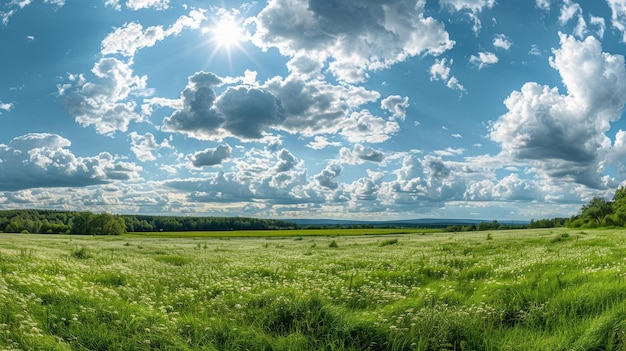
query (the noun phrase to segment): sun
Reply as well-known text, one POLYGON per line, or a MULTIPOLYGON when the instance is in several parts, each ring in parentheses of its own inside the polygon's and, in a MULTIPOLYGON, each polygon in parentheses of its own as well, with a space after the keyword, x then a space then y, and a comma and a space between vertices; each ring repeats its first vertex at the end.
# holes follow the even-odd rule
POLYGON ((243 29, 240 23, 237 22, 237 19, 231 16, 224 16, 215 23, 213 27, 210 28, 211 41, 215 43, 217 49, 224 49, 229 50, 233 47, 239 46, 243 40, 244 36, 243 29))
POLYGON ((228 10, 220 9, 214 16, 211 24, 201 30, 208 38, 205 43, 213 48, 207 60, 210 62, 221 52, 226 54, 226 59, 230 68, 232 69, 234 51, 249 56, 244 47, 244 42, 249 41, 249 35, 245 29, 245 25, 244 21, 239 15, 238 10, 228 10))

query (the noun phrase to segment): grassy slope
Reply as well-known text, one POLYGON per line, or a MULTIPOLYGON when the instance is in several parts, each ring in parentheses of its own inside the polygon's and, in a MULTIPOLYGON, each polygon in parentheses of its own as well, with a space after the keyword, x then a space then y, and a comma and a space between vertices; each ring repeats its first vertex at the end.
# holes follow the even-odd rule
POLYGON ((0 249, 0 349, 87 350, 263 350, 570 350, 621 350, 626 348, 626 293, 625 268, 626 230, 585 231, 560 229, 451 234, 447 233, 367 236, 243 238, 81 237, 1 234, 0 249))

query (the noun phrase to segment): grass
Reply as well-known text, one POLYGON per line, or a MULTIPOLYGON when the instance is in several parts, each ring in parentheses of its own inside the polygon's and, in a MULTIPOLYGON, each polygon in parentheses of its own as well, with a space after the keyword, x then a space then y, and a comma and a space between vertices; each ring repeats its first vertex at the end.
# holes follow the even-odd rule
POLYGON ((0 234, 0 350, 522 350, 624 350, 626 346, 626 231, 550 229, 468 233, 388 234, 384 237, 332 232, 333 237, 299 235, 256 237, 181 237, 134 235, 114 237, 51 236, 0 234))
POLYGON ((212 238, 253 237, 253 238, 266 237, 304 237, 319 236, 323 237, 328 236, 344 236, 367 235, 413 234, 429 234, 442 232, 442 229, 406 228, 367 228, 339 229, 328 228, 324 229, 309 229, 287 230, 253 230, 231 231, 201 231, 179 232, 136 232, 125 235, 128 237, 190 238, 212 238))

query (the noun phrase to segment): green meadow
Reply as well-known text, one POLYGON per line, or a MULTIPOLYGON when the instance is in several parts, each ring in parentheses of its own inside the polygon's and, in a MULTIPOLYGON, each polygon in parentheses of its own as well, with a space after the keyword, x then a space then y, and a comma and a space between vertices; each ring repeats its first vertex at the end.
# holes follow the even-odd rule
POLYGON ((616 229, 594 230, 561 229, 451 233, 421 232, 382 233, 370 230, 349 233, 339 229, 320 235, 276 232, 260 237, 227 237, 227 233, 196 233, 176 238, 172 232, 108 237, 49 235, 0 234, 0 350, 626 350, 626 231, 616 229))

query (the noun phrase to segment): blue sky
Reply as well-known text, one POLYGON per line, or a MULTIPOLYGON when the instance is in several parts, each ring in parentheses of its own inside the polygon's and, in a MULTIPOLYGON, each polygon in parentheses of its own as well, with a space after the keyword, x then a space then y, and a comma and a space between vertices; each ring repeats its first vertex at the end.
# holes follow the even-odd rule
POLYGON ((43 208, 121 213, 383 220, 431 217, 512 220, 574 215, 592 196, 611 198, 626 176, 626 127, 622 118, 626 101, 626 0, 530 0, 508 1, 483 0, 369 1, 354 0, 186 1, 160 0, 11 0, 0 5, 0 208, 43 208))

